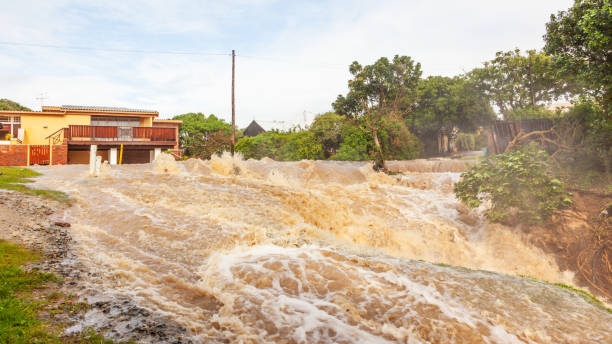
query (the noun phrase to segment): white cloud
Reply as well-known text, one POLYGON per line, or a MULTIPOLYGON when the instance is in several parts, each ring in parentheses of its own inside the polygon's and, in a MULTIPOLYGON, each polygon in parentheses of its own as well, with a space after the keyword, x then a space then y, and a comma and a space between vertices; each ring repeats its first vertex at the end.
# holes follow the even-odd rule
MULTIPOLYGON (((234 46, 238 52, 236 86, 238 124, 245 127, 252 119, 300 121, 305 110, 314 113, 328 111, 337 94, 346 92, 347 68, 353 59, 367 64, 382 56, 407 55, 422 63, 424 74, 455 75, 474 68, 500 50, 541 48, 546 23, 551 13, 571 7, 571 1, 516 1, 511 3, 498 1, 338 1, 314 4, 297 2, 292 7, 281 1, 186 2, 142 1, 99 3, 45 2, 0 4, 0 41, 16 41, 86 46, 110 47, 118 44, 144 50, 190 50, 227 51, 234 46), (84 39, 88 37, 104 37, 107 30, 110 38, 101 42, 84 39), (121 26, 122 31, 114 32, 108 22, 121 26)), ((158 109, 162 115, 170 116, 190 111, 215 113, 226 119, 230 118, 231 61, 229 56, 122 54, 88 51, 5 47, 0 45, 0 97, 10 98, 36 108, 35 96, 47 91, 49 104, 75 104, 128 106, 158 109)))

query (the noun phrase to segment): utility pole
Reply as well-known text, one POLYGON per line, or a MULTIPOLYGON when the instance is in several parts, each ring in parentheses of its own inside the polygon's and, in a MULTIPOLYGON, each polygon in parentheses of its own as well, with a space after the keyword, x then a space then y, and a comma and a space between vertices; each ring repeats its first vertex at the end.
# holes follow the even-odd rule
POLYGON ((231 144, 231 154, 232 158, 234 156, 235 134, 235 50, 232 50, 232 92, 231 96, 232 108, 232 123, 231 144))

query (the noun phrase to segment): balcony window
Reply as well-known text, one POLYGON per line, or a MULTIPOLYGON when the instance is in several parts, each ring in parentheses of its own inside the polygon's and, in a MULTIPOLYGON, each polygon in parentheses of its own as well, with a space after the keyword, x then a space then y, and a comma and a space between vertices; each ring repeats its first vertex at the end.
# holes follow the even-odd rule
POLYGON ((100 116, 92 116, 91 121, 91 125, 96 126, 106 126, 129 127, 135 127, 140 125, 140 119, 136 117, 122 117, 100 116))
POLYGON ((2 128, 0 128, 0 140, 3 140, 7 134, 11 134, 11 136, 16 138, 18 134, 18 130, 20 127, 20 116, 0 116, 0 124, 2 124, 2 128))

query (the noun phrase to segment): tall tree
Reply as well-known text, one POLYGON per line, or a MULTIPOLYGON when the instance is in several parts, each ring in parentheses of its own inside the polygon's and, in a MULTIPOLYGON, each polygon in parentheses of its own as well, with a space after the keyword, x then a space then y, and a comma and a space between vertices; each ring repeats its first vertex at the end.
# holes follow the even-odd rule
POLYGON ((546 26, 546 33, 544 37, 546 42, 544 50, 553 56, 554 64, 565 77, 576 78, 588 87, 588 91, 602 102, 608 113, 612 110, 612 0, 576 0, 570 9, 551 15, 550 21, 546 26))
POLYGON ((203 158, 210 158, 213 154, 222 152, 230 149, 231 131, 231 125, 211 114, 208 117, 201 113, 188 113, 176 116, 173 119, 184 121, 180 127, 180 144, 185 150, 185 154, 191 156, 197 156, 203 158))
POLYGON ((430 133, 444 127, 457 127, 464 131, 473 131, 479 127, 487 124, 495 119, 495 114, 485 94, 476 88, 473 83, 463 77, 455 77, 431 76, 422 80, 419 87, 419 101, 413 116, 417 118, 414 130, 423 134, 430 133))
POLYGON ((384 162, 384 156, 381 143, 378 136, 378 131, 382 129, 387 119, 402 119, 413 110, 418 94, 417 86, 422 73, 420 63, 415 63, 410 57, 396 55, 391 62, 384 56, 371 65, 363 66, 356 61, 350 65, 349 70, 354 77, 348 81, 349 93, 345 96, 339 95, 332 105, 336 113, 357 119, 360 123, 363 130, 371 134, 376 151, 375 158, 375 169, 386 169, 384 162))
POLYGON ((485 62, 483 67, 472 70, 469 75, 481 91, 485 93, 498 108, 506 119, 512 111, 528 108, 534 110, 538 106, 556 99, 568 93, 568 86, 565 80, 558 78, 553 67, 551 57, 543 53, 532 50, 526 51, 526 55, 522 55, 519 49, 505 52, 497 52, 495 59, 485 62))

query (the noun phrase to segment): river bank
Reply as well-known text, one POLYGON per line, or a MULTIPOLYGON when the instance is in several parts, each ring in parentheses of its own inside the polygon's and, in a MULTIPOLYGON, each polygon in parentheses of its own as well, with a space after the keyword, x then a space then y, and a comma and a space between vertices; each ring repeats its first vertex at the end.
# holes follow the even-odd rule
POLYGON ((42 273, 52 273, 55 277, 42 288, 33 290, 31 301, 41 305, 39 316, 52 339, 56 334, 63 343, 89 343, 90 338, 92 343, 101 337, 91 333, 103 333, 106 338, 122 341, 132 341, 142 343, 191 343, 189 331, 185 328, 177 325, 171 320, 154 314, 143 308, 136 305, 131 297, 95 288, 96 283, 101 277, 80 263, 72 249, 72 238, 68 230, 71 225, 63 220, 63 214, 69 205, 65 203, 13 191, 0 190, 0 238, 19 245, 38 254, 42 257, 22 267, 27 271, 38 271, 42 273))

